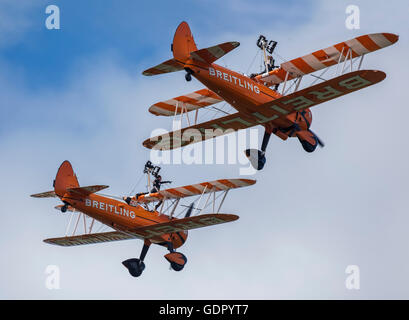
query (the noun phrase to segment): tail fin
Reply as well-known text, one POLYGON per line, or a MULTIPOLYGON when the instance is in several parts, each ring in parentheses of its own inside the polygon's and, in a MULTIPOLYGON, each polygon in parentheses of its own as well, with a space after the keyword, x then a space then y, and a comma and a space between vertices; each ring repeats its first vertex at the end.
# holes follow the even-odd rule
POLYGON ((69 161, 64 161, 60 166, 57 173, 56 177, 54 181, 54 186, 55 194, 61 197, 63 197, 65 193, 66 193, 68 188, 75 188, 79 187, 79 184, 77 178, 69 161))
POLYGON ((199 50, 197 48, 189 26, 186 22, 182 22, 176 30, 171 48, 174 58, 166 61, 154 67, 148 69, 143 72, 143 75, 150 76, 164 73, 168 73, 183 70, 186 62, 190 59, 211 64, 212 63, 226 54, 235 48, 239 46, 239 42, 228 42, 207 48, 199 50))
POLYGON ((186 22, 182 22, 178 27, 175 33, 171 49, 173 53, 174 58, 166 61, 154 67, 145 70, 142 74, 146 76, 151 76, 159 74, 174 72, 184 70, 184 64, 189 58, 191 52, 198 50, 192 36, 189 26, 186 22))

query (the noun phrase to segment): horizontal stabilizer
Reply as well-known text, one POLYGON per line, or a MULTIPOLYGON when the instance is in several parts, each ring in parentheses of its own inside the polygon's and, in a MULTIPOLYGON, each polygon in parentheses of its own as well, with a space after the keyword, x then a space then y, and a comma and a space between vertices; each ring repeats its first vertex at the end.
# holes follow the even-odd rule
POLYGON ((183 64, 182 64, 178 62, 174 59, 170 59, 154 67, 148 69, 143 72, 142 74, 146 76, 151 76, 165 73, 169 73, 183 70, 183 64))
POLYGON ((246 179, 222 179, 214 181, 201 183, 163 190, 159 191, 159 192, 142 195, 136 201, 140 203, 145 203, 167 199, 173 199, 189 197, 212 192, 225 191, 231 189, 250 186, 256 183, 256 180, 246 179))
POLYGON ((52 244, 60 246, 74 246, 88 244, 92 244, 108 242, 123 240, 133 239, 134 237, 116 231, 114 232, 109 232, 89 234, 74 236, 55 238, 53 238, 42 240, 46 243, 52 244))
POLYGON ((131 230, 126 233, 134 234, 136 237, 141 237, 145 239, 149 239, 166 234, 175 233, 208 226, 234 221, 240 218, 236 215, 230 214, 205 214, 181 219, 174 219, 168 222, 156 224, 131 230))
POLYGON ((190 55, 191 59, 202 62, 210 64, 222 57, 229 52, 236 48, 241 44, 238 42, 232 41, 234 42, 228 42, 220 44, 207 48, 191 52, 190 55))
POLYGON ((339 43, 325 49, 319 50, 307 55, 282 63, 280 67, 271 71, 266 75, 260 75, 256 77, 271 86, 285 81, 287 72, 288 72, 287 80, 288 80, 326 68, 341 62, 350 57, 355 58, 391 45, 398 41, 398 36, 390 33, 377 33, 360 36, 344 42, 339 43))
POLYGON ((89 186, 72 188, 68 188, 67 191, 72 192, 79 194, 83 196, 86 196, 90 194, 95 193, 101 190, 108 188, 110 186, 104 185, 92 185, 94 186, 89 186))
POLYGON ((210 90, 205 88, 185 95, 176 97, 172 99, 157 103, 151 106, 149 109, 150 112, 158 116, 173 116, 177 114, 181 114, 183 109, 183 112, 188 112, 194 110, 212 105, 224 101, 217 94, 210 90))
POLYGON ((54 191, 46 191, 48 192, 44 192, 36 194, 32 194, 31 197, 40 198, 50 198, 57 197, 54 191))

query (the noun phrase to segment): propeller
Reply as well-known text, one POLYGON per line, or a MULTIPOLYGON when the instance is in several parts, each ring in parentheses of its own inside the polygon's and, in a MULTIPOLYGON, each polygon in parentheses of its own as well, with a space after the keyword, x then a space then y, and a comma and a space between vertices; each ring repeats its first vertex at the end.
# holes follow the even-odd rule
POLYGON ((309 130, 316 138, 318 143, 320 147, 324 147, 325 145, 323 141, 311 130, 309 130))
POLYGON ((189 207, 185 215, 185 218, 191 217, 190 216, 193 210, 194 202, 192 202, 189 207))

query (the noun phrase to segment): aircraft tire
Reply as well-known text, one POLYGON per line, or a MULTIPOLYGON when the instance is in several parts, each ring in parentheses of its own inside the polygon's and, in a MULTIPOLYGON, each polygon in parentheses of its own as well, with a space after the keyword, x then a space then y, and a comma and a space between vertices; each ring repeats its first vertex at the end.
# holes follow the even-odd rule
POLYGON ((182 264, 177 263, 173 261, 170 261, 171 268, 175 271, 179 271, 183 270, 184 267, 187 261, 187 260, 186 256, 181 253, 178 253, 180 256, 184 261, 184 263, 182 264))
POLYGON ((130 274, 134 277, 138 277, 141 275, 145 268, 145 266, 144 262, 139 259, 133 258, 121 262, 128 270, 130 274))

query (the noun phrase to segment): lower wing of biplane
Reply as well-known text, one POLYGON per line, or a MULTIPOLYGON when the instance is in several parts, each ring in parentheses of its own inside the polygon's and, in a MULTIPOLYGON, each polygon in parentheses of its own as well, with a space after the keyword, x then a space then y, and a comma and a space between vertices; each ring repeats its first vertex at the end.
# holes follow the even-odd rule
POLYGON ((239 218, 237 215, 227 214, 204 214, 201 215, 179 219, 175 219, 165 223, 159 223, 144 227, 120 231, 86 234, 79 235, 45 239, 44 242, 60 246, 76 246, 80 245, 102 243, 122 240, 137 239, 148 239, 154 243, 163 243, 164 239, 157 240, 159 236, 182 232, 203 227, 215 225, 237 220, 239 218))
POLYGON ((167 247, 170 252, 164 256, 174 271, 181 271, 187 262, 187 258, 184 254, 175 251, 172 245, 174 238, 178 238, 184 243, 187 237, 187 231, 194 229, 220 224, 237 220, 239 216, 231 214, 204 214, 196 216, 187 217, 180 219, 174 219, 168 222, 162 223, 158 223, 148 226, 128 230, 86 234, 81 235, 56 238, 45 239, 44 242, 64 247, 111 242, 114 241, 134 239, 140 239, 144 240, 144 245, 139 258, 134 258, 128 259, 122 262, 132 276, 136 277, 140 276, 145 268, 144 259, 151 243, 162 245, 167 247))
POLYGON ((239 112, 213 120, 195 125, 147 139, 142 143, 146 147, 152 149, 165 150, 169 150, 202 141, 239 130, 249 128, 258 125, 267 125, 279 120, 285 120, 288 115, 298 112, 302 112, 303 110, 367 87, 375 84, 383 80, 386 76, 384 72, 373 70, 360 70, 345 74, 324 82, 314 85, 259 106, 249 114, 239 112))

